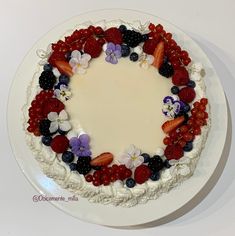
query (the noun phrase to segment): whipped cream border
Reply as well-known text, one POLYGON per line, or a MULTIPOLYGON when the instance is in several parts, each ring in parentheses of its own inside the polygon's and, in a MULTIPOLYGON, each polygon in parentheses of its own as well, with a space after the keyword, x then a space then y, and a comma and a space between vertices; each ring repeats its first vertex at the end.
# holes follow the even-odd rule
MULTIPOLYGON (((145 203, 149 200, 153 200, 168 192, 173 188, 177 186, 193 175, 195 169, 201 153, 204 147, 211 124, 210 115, 210 109, 208 104, 207 112, 209 113, 208 124, 202 128, 201 135, 196 137, 193 143, 194 147, 192 151, 184 153, 184 156, 179 161, 175 161, 173 165, 170 169, 166 169, 162 171, 160 180, 156 181, 149 180, 143 184, 138 184, 133 188, 127 188, 122 181, 117 181, 107 186, 101 186, 97 187, 90 183, 86 182, 85 178, 77 172, 71 171, 68 165, 61 160, 61 154, 57 154, 51 150, 51 148, 46 146, 41 143, 41 139, 35 137, 26 131, 28 118, 28 108, 35 96, 40 90, 38 83, 38 78, 42 70, 42 66, 46 61, 50 53, 50 45, 47 50, 48 51, 38 50, 37 53, 42 59, 38 64, 36 72, 34 75, 32 80, 27 89, 27 103, 22 107, 23 115, 23 128, 25 131, 25 137, 28 145, 39 164, 44 174, 51 178, 62 187, 75 194, 88 199, 89 201, 94 203, 111 204, 115 206, 130 207, 134 206, 140 203, 145 203)), ((77 25, 72 29, 63 34, 61 38, 71 33, 76 29, 87 27, 91 24, 95 26, 100 26, 105 29, 106 28, 123 24, 127 25, 128 27, 139 31, 143 33, 149 32, 147 28, 149 21, 142 25, 140 21, 136 21, 129 23, 119 20, 107 21, 103 20, 95 23, 87 22, 77 25)), ((201 75, 198 78, 194 80, 196 84, 196 96, 195 101, 199 100, 203 97, 206 97, 206 87, 201 75)))

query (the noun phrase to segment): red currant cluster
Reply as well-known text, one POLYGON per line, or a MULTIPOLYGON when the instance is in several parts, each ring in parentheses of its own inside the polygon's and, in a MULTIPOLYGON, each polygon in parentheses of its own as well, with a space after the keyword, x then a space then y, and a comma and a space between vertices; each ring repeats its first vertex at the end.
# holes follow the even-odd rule
POLYGON ((55 61, 63 60, 62 61, 66 60, 66 53, 71 52, 74 50, 83 50, 84 46, 88 39, 93 39, 93 42, 92 42, 95 46, 95 48, 98 48, 100 53, 100 51, 102 46, 105 42, 104 35, 104 30, 100 27, 95 27, 91 25, 86 29, 82 29, 76 30, 69 36, 65 37, 64 41, 60 40, 56 43, 52 43, 52 48, 53 52, 49 59, 49 63, 53 65, 55 61))
POLYGON ((29 118, 28 123, 29 125, 27 129, 29 132, 34 133, 35 136, 40 136, 39 126, 39 122, 43 119, 45 118, 42 111, 42 106, 47 99, 52 97, 54 93, 53 94, 53 90, 49 90, 49 91, 42 90, 39 94, 36 95, 35 99, 31 102, 31 106, 28 110, 29 118))
POLYGON ((113 164, 113 165, 109 167, 107 166, 102 167, 100 170, 96 170, 93 174, 89 174, 85 176, 86 181, 88 182, 92 182, 94 186, 99 186, 103 184, 104 186, 108 185, 112 182, 115 182, 116 180, 120 180, 122 181, 132 176, 132 171, 125 166, 126 165, 121 165, 113 164))
POLYGON ((187 123, 170 132, 168 136, 163 139, 163 143, 166 145, 179 144, 182 148, 185 147, 186 143, 189 142, 193 141, 196 135, 200 135, 201 133, 201 127, 207 124, 208 113, 206 111, 206 106, 208 102, 209 101, 205 98, 200 99, 202 100, 196 102, 192 105, 195 107, 191 110, 191 118, 190 116, 187 122, 187 123))
POLYGON ((164 50, 165 54, 168 58, 168 59, 171 63, 174 69, 177 69, 181 67, 186 66, 191 62, 191 60, 189 56, 187 51, 181 49, 181 48, 172 37, 172 34, 168 32, 169 33, 166 32, 161 24, 155 25, 152 23, 150 23, 149 28, 150 31, 149 36, 150 37, 157 40, 158 41, 163 40, 164 42, 164 50))

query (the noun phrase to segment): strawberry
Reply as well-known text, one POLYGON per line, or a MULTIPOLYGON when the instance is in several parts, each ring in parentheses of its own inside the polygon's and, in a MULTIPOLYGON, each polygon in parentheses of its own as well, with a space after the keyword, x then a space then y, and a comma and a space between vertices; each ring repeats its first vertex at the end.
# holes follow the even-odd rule
POLYGON ((123 40, 122 39, 122 35, 118 28, 114 27, 112 27, 108 29, 104 32, 105 41, 106 40, 107 42, 111 42, 115 44, 121 44, 123 40))
POLYGON ((66 60, 65 55, 65 53, 54 51, 50 56, 48 60, 48 61, 51 65, 55 67, 56 66, 55 62, 58 61, 62 61, 66 60))
POLYGON ((66 75, 70 77, 73 75, 72 69, 68 62, 64 61, 55 61, 55 63, 54 61, 55 65, 60 72, 61 73, 66 75))
POLYGON ((178 95, 181 101, 182 101, 186 103, 190 103, 191 102, 195 99, 196 95, 195 90, 193 88, 189 87, 185 87, 181 89, 178 95))
POLYGON ((134 176, 134 178, 136 182, 136 183, 141 184, 142 184, 148 180, 151 174, 151 171, 148 166, 147 166, 143 164, 139 166, 135 169, 134 176))
POLYGON ((185 119, 184 116, 179 116, 181 117, 178 117, 172 120, 167 121, 162 125, 162 129, 164 132, 165 133, 169 133, 174 130, 178 127, 183 123, 185 119))
POLYGON ((105 166, 110 164, 113 160, 113 154, 109 152, 105 152, 103 153, 91 160, 90 164, 93 166, 105 166))
POLYGON ((51 142, 51 147, 54 152, 58 153, 62 153, 66 151, 68 149, 69 145, 69 141, 66 136, 62 135, 58 135, 54 137, 51 142))
POLYGON ((187 85, 189 81, 189 75, 187 70, 184 67, 176 70, 175 70, 174 74, 172 78, 172 83, 177 86, 180 86, 187 85))
POLYGON ((89 37, 91 38, 88 38, 84 45, 84 52, 90 54, 90 55, 92 58, 96 58, 100 55, 102 51, 102 47, 100 43, 93 37, 89 37))
POLYGON ((158 43, 158 41, 154 39, 150 39, 146 40, 143 46, 143 50, 145 53, 153 55, 155 49, 158 43))
POLYGON ((183 148, 178 144, 174 144, 172 145, 168 145, 165 150, 164 153, 165 157, 169 160, 174 159, 178 160, 179 159, 183 156, 184 152, 183 153, 183 148))
POLYGON ((56 112, 58 113, 63 110, 65 106, 64 105, 63 103, 56 98, 50 98, 48 99, 43 102, 42 111, 42 115, 45 117, 47 117, 48 113, 52 112, 56 112))
POLYGON ((154 66, 158 69, 159 69, 163 62, 164 56, 164 42, 162 41, 158 43, 154 51, 153 56, 154 54, 154 59, 153 66, 154 66))

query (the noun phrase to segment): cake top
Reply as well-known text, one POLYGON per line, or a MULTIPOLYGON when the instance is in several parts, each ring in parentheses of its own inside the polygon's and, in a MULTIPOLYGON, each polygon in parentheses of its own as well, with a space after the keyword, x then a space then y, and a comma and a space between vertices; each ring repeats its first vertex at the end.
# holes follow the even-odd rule
POLYGON ((127 188, 132 188, 137 184, 142 184, 149 180, 157 181, 164 170, 170 168, 173 162, 182 158, 184 153, 192 150, 195 137, 201 134, 201 128, 207 124, 208 113, 206 112, 207 98, 201 98, 195 102, 197 96, 195 87, 197 79, 201 78, 202 68, 201 64, 192 64, 188 52, 182 49, 173 38, 171 33, 165 31, 162 25, 149 23, 145 28, 142 24, 138 29, 134 29, 124 24, 104 29, 99 26, 91 26, 81 29, 77 29, 71 34, 51 45, 49 52, 45 53, 46 61, 39 79, 39 90, 29 109, 29 124, 27 131, 36 136, 41 136, 41 142, 48 147, 64 162, 68 164, 71 170, 85 176, 86 182, 92 182, 94 186, 109 185, 118 180, 124 181, 127 188))

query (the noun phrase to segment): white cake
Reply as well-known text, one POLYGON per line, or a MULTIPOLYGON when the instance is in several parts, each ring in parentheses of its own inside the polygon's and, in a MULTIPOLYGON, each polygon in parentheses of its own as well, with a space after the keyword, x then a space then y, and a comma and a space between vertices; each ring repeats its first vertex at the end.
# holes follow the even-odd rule
MULTIPOLYGON (((136 168, 142 165, 148 166, 148 162, 143 163, 142 157, 134 164, 134 159, 144 153, 148 153, 151 158, 157 155, 165 163, 166 158, 164 152, 166 145, 162 142, 166 135, 161 127, 163 123, 174 119, 162 114, 163 104, 163 99, 171 94, 172 81, 163 77, 158 71, 155 66, 149 65, 143 68, 141 59, 144 55, 140 47, 135 47, 132 51, 137 52, 139 59, 135 62, 125 58, 118 58, 118 63, 114 65, 106 61, 107 53, 107 41, 100 56, 89 60, 89 67, 84 69, 83 73, 74 73, 70 78, 68 93, 68 100, 63 101, 71 128, 64 125, 68 132, 64 133, 68 140, 75 137, 79 137, 83 134, 89 134, 90 140, 91 160, 103 153, 111 153, 113 158, 108 166, 125 164, 132 171, 132 175, 122 180, 118 179, 110 182, 107 186, 101 183, 97 186, 87 181, 85 176, 94 174, 95 170, 91 170, 84 175, 75 170, 71 170, 68 161, 61 160, 63 153, 56 153, 51 147, 42 142, 42 138, 34 135, 27 131, 29 116, 28 110, 35 97, 43 89, 39 87, 38 79, 43 70, 43 66, 51 55, 52 50, 49 46, 47 51, 38 50, 38 54, 42 59, 28 89, 26 104, 23 108, 24 118, 24 128, 26 132, 26 140, 36 159, 47 176, 54 179, 61 187, 88 199, 90 202, 117 205, 125 207, 130 207, 140 203, 145 203, 151 199, 156 199, 162 194, 167 192, 192 175, 205 143, 210 125, 210 115, 206 124, 202 126, 200 135, 195 135, 193 142, 193 149, 189 151, 184 151, 180 158, 168 158, 170 166, 158 170, 160 178, 155 179, 150 177, 143 183, 138 183, 134 177, 136 168), (121 161, 123 156, 127 152, 135 152, 133 163, 121 161), (134 186, 130 186, 126 181, 131 178, 134 182, 134 186)), ((187 67, 191 81, 195 81, 194 88, 196 96, 189 104, 191 108, 195 102, 206 97, 203 71, 200 63, 191 62, 187 67)), ((139 30, 143 34, 149 33, 148 24, 141 25, 136 29, 136 22, 133 24, 117 20, 109 22, 102 21, 93 26, 102 25, 103 29, 125 25, 130 29, 139 30)), ((53 67, 53 73, 57 79, 57 84, 61 73, 61 68, 53 67)), ((54 120, 60 125, 60 121, 58 117, 50 120, 50 129, 54 120)), ((81 24, 75 29, 87 28, 87 24, 81 24)), ((76 163, 79 157, 74 153, 73 163, 76 163)), ((50 135, 52 139, 57 135, 56 131, 50 135)), ((179 101, 178 95, 171 95, 175 99, 179 101)), ((61 39, 72 33, 66 32, 61 39)), ((70 143, 69 152, 73 152, 70 143)), ((101 164, 99 168, 105 168, 101 164)), ((209 110, 207 105, 207 114, 209 110)))

